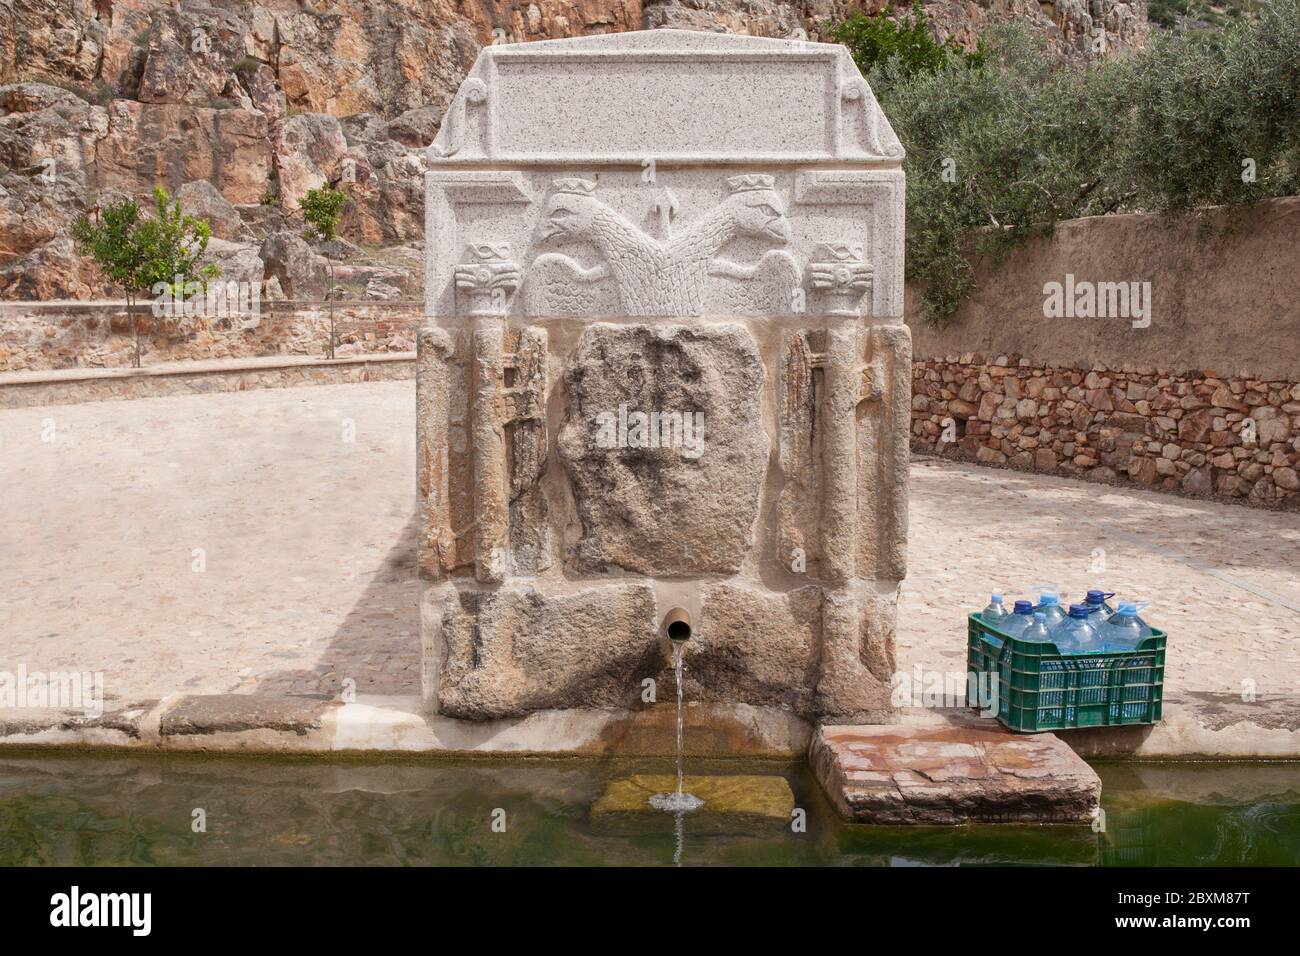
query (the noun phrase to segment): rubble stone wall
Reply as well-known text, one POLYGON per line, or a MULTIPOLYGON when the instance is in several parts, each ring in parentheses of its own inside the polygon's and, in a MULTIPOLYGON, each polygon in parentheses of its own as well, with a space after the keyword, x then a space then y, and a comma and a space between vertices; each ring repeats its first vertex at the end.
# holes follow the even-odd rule
MULTIPOLYGON (((134 309, 142 344, 142 365, 146 367, 167 363, 274 356, 326 356, 330 333, 330 306, 324 303, 264 302, 259 316, 156 318, 147 304, 134 309)), ((32 372, 79 368, 118 368, 130 366, 135 352, 130 313, 124 305, 115 303, 18 303, 0 305, 0 372, 32 372)), ((334 304, 335 356, 341 358, 367 354, 414 352, 416 331, 423 321, 421 303, 348 303, 334 304)))
POLYGON ((1108 370, 1035 365, 1030 358, 1003 355, 994 357, 969 353, 949 359, 917 359, 913 366, 913 450, 1014 468, 1112 482, 1130 482, 1167 491, 1242 499, 1252 504, 1300 507, 1300 382, 1189 374, 1149 367, 1108 370))
POLYGON ((1027 243, 999 263, 984 262, 977 269, 977 290, 942 328, 910 313, 914 339, 912 449, 1014 468, 1292 508, 1300 507, 1300 266, 1294 238, 1300 226, 1300 199, 1291 198, 1179 220, 1143 215, 1110 216, 1059 223, 1051 237, 1027 243), (1074 282, 1148 282, 1146 317, 1046 317, 1044 287, 1069 275, 1074 282))

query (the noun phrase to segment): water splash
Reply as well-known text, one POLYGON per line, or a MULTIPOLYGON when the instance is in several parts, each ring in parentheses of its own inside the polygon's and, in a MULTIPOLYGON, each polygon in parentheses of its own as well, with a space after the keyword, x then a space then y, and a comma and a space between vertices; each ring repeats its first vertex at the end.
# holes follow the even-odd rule
POLYGON ((650 797, 649 804, 656 809, 667 812, 675 812, 688 813, 700 808, 705 803, 702 799, 692 794, 679 792, 675 793, 656 793, 650 797))

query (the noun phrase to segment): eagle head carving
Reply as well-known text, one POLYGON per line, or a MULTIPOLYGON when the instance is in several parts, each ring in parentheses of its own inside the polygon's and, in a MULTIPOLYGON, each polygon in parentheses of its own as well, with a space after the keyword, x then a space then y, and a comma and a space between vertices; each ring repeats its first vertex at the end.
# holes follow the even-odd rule
POLYGON ((589 236, 593 225, 593 216, 600 204, 594 197, 595 182, 576 178, 565 178, 554 181, 554 192, 545 205, 539 228, 538 239, 543 242, 554 239, 581 239, 589 236))
POLYGON ((766 174, 749 174, 731 177, 726 181, 731 194, 725 202, 731 212, 736 234, 786 244, 791 240, 792 234, 782 200, 776 191, 774 177, 766 174))

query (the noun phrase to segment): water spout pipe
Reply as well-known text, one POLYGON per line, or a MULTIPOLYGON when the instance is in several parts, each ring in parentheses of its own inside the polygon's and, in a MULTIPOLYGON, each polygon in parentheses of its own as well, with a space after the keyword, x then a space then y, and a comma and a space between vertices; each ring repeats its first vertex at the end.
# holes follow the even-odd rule
POLYGON ((669 610, 664 620, 666 634, 670 641, 680 644, 690 640, 692 633, 692 625, 690 615, 686 608, 676 607, 669 610))

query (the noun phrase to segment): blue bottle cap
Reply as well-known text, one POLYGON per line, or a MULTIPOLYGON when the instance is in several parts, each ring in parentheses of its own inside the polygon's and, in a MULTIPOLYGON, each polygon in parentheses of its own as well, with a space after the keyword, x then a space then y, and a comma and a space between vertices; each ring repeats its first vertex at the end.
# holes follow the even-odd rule
POLYGON ((1105 602, 1106 593, 1099 589, 1089 589, 1086 595, 1086 603, 1091 604, 1101 604, 1105 602))
POLYGON ((991 603, 1003 603, 1003 598, 1000 593, 993 593, 991 596, 991 603))
POLYGON ((1136 602, 1120 602, 1118 608, 1118 613, 1130 616, 1136 616, 1137 613, 1136 602))
POLYGON ((1059 605, 1059 596, 1056 592, 1048 591, 1043 591, 1040 597, 1040 606, 1055 606, 1059 605))
POLYGON ((1070 606, 1069 612, 1069 616, 1073 618, 1087 618, 1091 609, 1086 603, 1075 603, 1070 606))
POLYGON ((1032 602, 1025 600, 1016 600, 1014 607, 1014 613, 1027 615, 1032 612, 1032 602))

